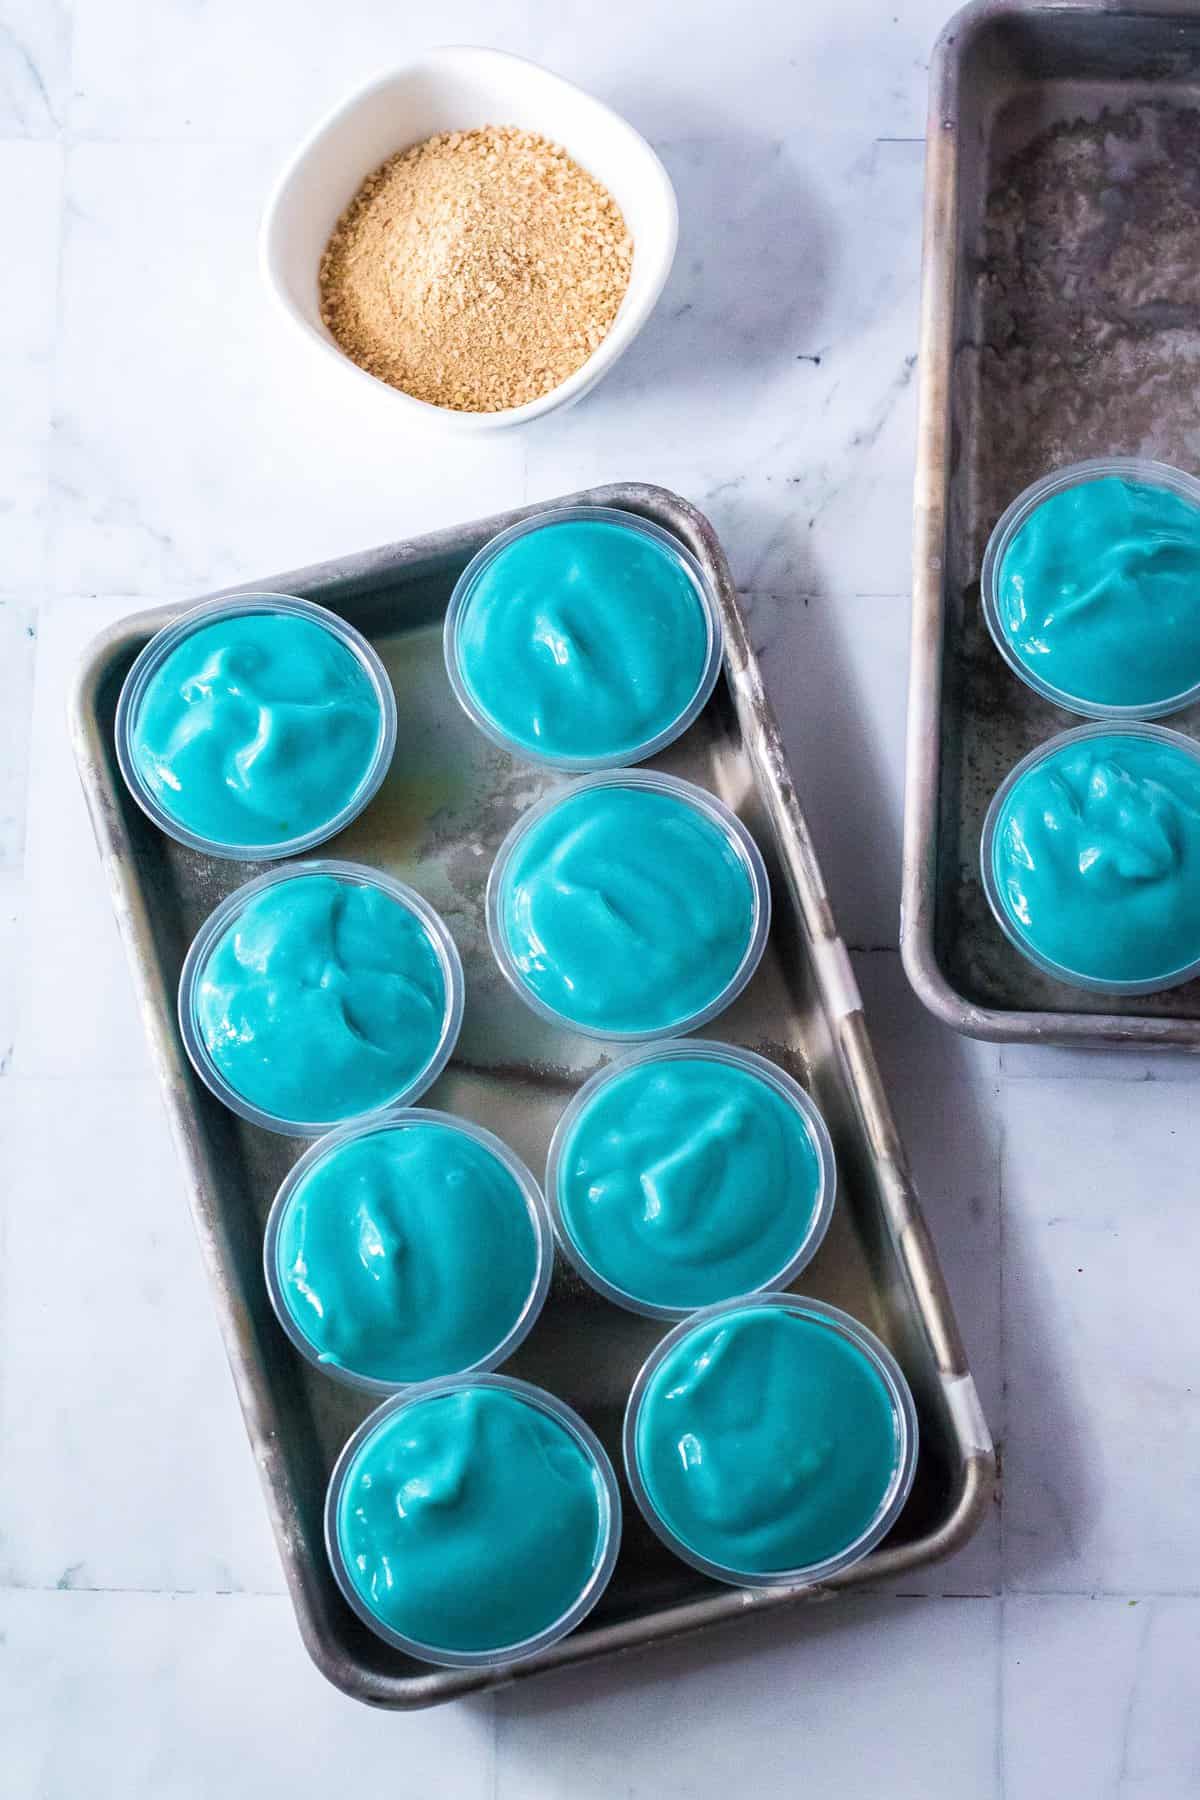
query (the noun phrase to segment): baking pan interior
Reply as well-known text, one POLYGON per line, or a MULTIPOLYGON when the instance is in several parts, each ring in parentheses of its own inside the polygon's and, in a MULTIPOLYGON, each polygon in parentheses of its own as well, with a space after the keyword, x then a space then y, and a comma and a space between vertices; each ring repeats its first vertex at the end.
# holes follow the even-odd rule
MULTIPOLYGON (((125 792, 115 766, 111 730, 121 679, 158 617, 116 633, 81 686, 84 775, 134 959, 244 1409, 302 1630, 318 1665, 347 1691, 380 1705, 424 1705, 497 1680, 494 1671, 434 1671, 380 1642, 354 1617, 337 1592, 322 1546, 322 1501, 333 1460, 371 1403, 320 1375, 296 1353, 272 1317, 260 1268, 263 1224, 276 1187, 303 1147, 242 1123, 212 1098, 180 1058, 172 1015, 178 974, 189 939, 214 904, 255 871, 193 854, 154 830, 125 792)), ((853 1313, 890 1343, 915 1389, 922 1445, 913 1494, 886 1546, 844 1578, 847 1583, 922 1563, 958 1544, 986 1509, 992 1463, 983 1422, 971 1439, 973 1393, 948 1305, 908 1186, 857 1010, 831 1016, 816 978, 806 917, 828 916, 814 864, 804 893, 782 871, 779 763, 763 775, 777 740, 748 663, 724 675, 698 722, 654 765, 708 786, 737 810, 760 842, 771 877, 775 918, 765 959, 744 994, 704 1035, 726 1037, 770 1055, 811 1088, 830 1125, 839 1164, 839 1197, 828 1239, 798 1286, 853 1313)), ((604 1048, 539 1020, 505 985, 490 956, 483 924, 483 891, 494 851, 512 822, 552 779, 512 760, 475 730, 455 705, 442 663, 442 619, 456 575, 491 532, 512 520, 496 520, 462 533, 270 581, 340 610, 379 647, 397 693, 400 725, 396 760, 380 794, 330 851, 385 868, 417 886, 445 916, 463 955, 468 1003, 456 1055, 425 1101, 492 1127, 541 1174, 552 1128, 575 1087, 606 1059, 604 1048)), ((579 1409, 600 1435, 618 1468, 622 1408, 637 1368, 666 1327, 619 1310, 593 1294, 559 1259, 545 1313, 505 1371, 546 1386, 579 1409)), ((744 1595, 706 1580, 674 1559, 642 1522, 622 1480, 626 1527, 616 1574, 598 1609, 578 1632, 537 1661, 543 1666, 626 1646, 789 1598, 744 1595)), ((634 507, 679 533, 714 572, 732 631, 740 632, 727 571, 703 520, 657 490, 617 488, 575 497, 634 507)))
MULTIPOLYGON (((990 916, 979 876, 980 833, 987 805, 1004 775, 1028 750, 1079 721, 1033 694, 1006 668, 987 633, 980 604, 979 574, 986 538, 1010 499, 1041 473, 1082 458, 1121 453, 1152 456, 1196 472, 1200 458, 1200 12, 1002 6, 966 14, 960 43, 958 268, 952 382, 935 953, 947 981, 974 1005, 991 1009, 1200 1019, 1200 981, 1147 998, 1094 994, 1060 984, 1035 969, 1011 947, 990 916)), ((1200 734, 1200 707, 1160 722, 1200 734)))

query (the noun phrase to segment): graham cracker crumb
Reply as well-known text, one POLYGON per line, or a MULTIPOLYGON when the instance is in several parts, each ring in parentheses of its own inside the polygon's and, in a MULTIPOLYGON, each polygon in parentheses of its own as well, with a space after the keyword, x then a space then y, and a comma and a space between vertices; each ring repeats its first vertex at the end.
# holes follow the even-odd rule
POLYGON ((620 210, 605 188, 551 141, 513 126, 441 134, 395 155, 368 177, 340 219, 324 252, 319 272, 322 318, 342 350, 360 367, 412 396, 454 410, 485 413, 522 405, 551 391, 579 368, 607 335, 629 284, 633 247, 620 210))

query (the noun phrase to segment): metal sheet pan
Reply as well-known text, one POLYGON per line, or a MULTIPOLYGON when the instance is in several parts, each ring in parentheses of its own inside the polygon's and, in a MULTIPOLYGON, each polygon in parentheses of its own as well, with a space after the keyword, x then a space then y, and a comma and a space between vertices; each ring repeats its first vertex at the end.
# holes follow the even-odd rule
MULTIPOLYGON (((934 52, 928 134, 902 946, 909 981, 930 1010, 963 1033, 995 1040, 1200 1049, 1200 981, 1147 998, 1094 995, 1054 982, 1019 955, 992 920, 979 879, 979 841, 985 808, 1004 775, 1031 747, 1077 721, 1034 695, 1007 670, 986 632, 979 601, 979 571, 988 533, 1010 499, 1045 470, 1082 458, 1121 452, 1151 455, 1194 471, 1200 464, 1195 395, 1200 366, 1200 14, 1190 0, 1118 0, 1100 5, 1068 1, 979 0, 952 19, 934 52)), ((1200 736, 1200 707, 1165 721, 1200 736)))
MULTIPOLYGON (((339 1597, 320 1535, 322 1499, 332 1460, 370 1403, 322 1377, 298 1356, 271 1315, 261 1273, 262 1222, 277 1184, 303 1147, 243 1124, 212 1099, 190 1071, 176 1031, 173 999, 188 939, 213 905, 254 870, 196 856, 155 832, 125 792, 115 761, 112 724, 121 680, 147 636, 185 609, 167 608, 125 620, 89 647, 72 700, 72 730, 78 763, 178 1147, 234 1375, 300 1628, 317 1666, 345 1692, 382 1707, 419 1707, 487 1686, 790 1603, 814 1590, 750 1593, 713 1584, 670 1557, 629 1504, 620 1564, 605 1599, 578 1632, 512 1672, 437 1670, 407 1659, 368 1632, 339 1597)), ((885 1545, 833 1585, 845 1587, 893 1576, 958 1548, 986 1511, 994 1475, 991 1442, 867 1038, 860 1002, 745 632, 723 554, 708 523, 687 504, 657 488, 620 484, 550 504, 592 502, 634 510, 677 534, 713 575, 724 614, 728 655, 716 692, 695 725, 657 763, 718 791, 754 831, 769 866, 775 914, 767 956, 747 990, 712 1030, 777 1059, 813 1091, 831 1127, 841 1171, 835 1222, 802 1288, 845 1307, 886 1338, 910 1378, 920 1414, 921 1450, 913 1496, 885 1545)), ((456 1057, 426 1099, 497 1129, 537 1170, 568 1095, 602 1060, 601 1048, 538 1020, 494 970, 482 926, 482 896, 492 853, 514 817, 551 779, 513 762, 474 731, 454 704, 441 662, 441 622, 455 577, 483 542, 536 508, 247 585, 306 595, 342 613, 377 643, 397 691, 401 723, 397 758, 379 797, 337 841, 333 853, 385 867, 414 883, 443 911, 463 952, 469 1001, 456 1057)), ((634 1373, 665 1327, 617 1310, 593 1294, 559 1261, 545 1313, 507 1369, 556 1391, 583 1413, 618 1461, 620 1418, 634 1373)))

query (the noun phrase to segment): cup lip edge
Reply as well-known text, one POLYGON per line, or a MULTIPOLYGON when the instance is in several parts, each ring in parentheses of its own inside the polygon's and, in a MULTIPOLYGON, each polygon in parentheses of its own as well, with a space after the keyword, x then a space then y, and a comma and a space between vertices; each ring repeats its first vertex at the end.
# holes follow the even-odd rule
POLYGON ((624 768, 594 772, 549 789, 515 820, 495 853, 485 892, 485 926, 493 958, 510 987, 533 1012, 558 1028, 593 1041, 630 1047, 686 1035, 713 1021, 731 1006, 749 984, 766 950, 772 914, 771 888, 762 852, 743 821, 721 799, 696 783, 656 770, 624 768), (632 1032, 615 1032, 582 1024, 553 1009, 530 990, 516 968, 499 921, 500 888, 509 863, 525 833, 556 807, 582 792, 605 786, 645 788, 667 793, 705 814, 734 843, 753 895, 754 912, 744 954, 728 984, 703 1010, 660 1027, 632 1032))
POLYGON ((659 1341, 641 1366, 631 1388, 622 1423, 622 1459, 633 1500, 652 1531, 680 1560, 711 1578, 733 1586, 758 1589, 816 1586, 862 1560, 886 1537, 899 1518, 912 1489, 920 1447, 919 1421, 911 1388, 894 1354, 868 1326, 841 1308, 809 1296, 783 1292, 768 1292, 736 1297, 685 1317, 659 1341), (892 1400, 899 1441, 896 1467, 875 1518, 853 1543, 833 1557, 798 1569, 766 1572, 740 1571, 707 1559, 680 1539, 656 1510, 637 1464, 636 1434, 641 1405, 654 1374, 679 1343, 721 1317, 743 1311, 770 1309, 793 1311, 818 1322, 852 1342, 883 1381, 892 1400))
POLYGON ((1200 698, 1200 679, 1171 697, 1149 702, 1113 703, 1091 701, 1054 685, 1036 672, 1019 657, 1000 623, 999 583, 1004 557, 1019 530, 1043 502, 1066 489, 1109 477, 1157 487, 1179 494, 1200 510, 1200 477, 1156 459, 1136 456, 1115 456, 1082 459, 1045 473, 1022 489, 1001 513, 988 537, 980 567, 980 602, 989 635, 1010 672, 1048 703, 1085 720, 1124 722, 1152 721, 1178 713, 1200 698))
POLYGON ((994 866, 994 844, 1003 808, 1019 780, 1048 757, 1073 743, 1096 737, 1117 736, 1145 738, 1170 745, 1200 764, 1200 741, 1153 719, 1094 719, 1055 733, 1052 737, 1033 747, 1010 769, 991 798, 981 827, 979 868, 982 888, 993 919, 1014 949, 1049 978, 1081 991, 1125 997, 1151 995, 1184 985, 1200 976, 1200 956, 1169 976, 1123 982, 1102 980, 1069 970, 1039 952, 1016 933, 1001 901, 994 866))
POLYGON ((520 1311, 507 1332, 484 1356, 460 1369, 445 1371, 446 1376, 493 1372, 509 1359, 533 1329, 545 1303, 553 1272, 554 1236, 541 1187, 528 1165, 497 1134, 459 1114, 407 1104, 355 1120, 314 1140, 283 1178, 272 1201, 264 1230, 262 1258, 265 1283, 276 1319, 294 1347, 313 1368, 345 1387, 383 1399, 445 1376, 424 1376, 406 1381, 373 1377, 321 1359, 286 1301, 277 1258, 279 1236, 289 1207, 308 1175, 347 1144, 380 1133, 425 1125, 449 1128, 486 1149, 514 1179, 532 1226, 536 1252, 535 1274, 520 1311))
POLYGON ((618 1556, 622 1533, 622 1502, 614 1465, 598 1436, 578 1411, 549 1390, 514 1377, 488 1372, 436 1378, 387 1397, 369 1413, 343 1445, 329 1477, 322 1513, 327 1557, 342 1596, 365 1625, 383 1641, 427 1663, 450 1668, 491 1667, 526 1661, 569 1634, 590 1614, 609 1584, 618 1556), (358 1451, 395 1412, 464 1388, 485 1388, 506 1392, 550 1417, 573 1438, 596 1475, 603 1539, 587 1583, 569 1608, 539 1634, 515 1644, 479 1651, 454 1651, 423 1643, 395 1631, 370 1610, 350 1578, 337 1527, 341 1492, 358 1451))
POLYGON ((594 1072, 576 1091, 558 1119, 548 1147, 543 1192, 558 1249, 585 1282, 608 1301, 639 1316, 671 1324, 733 1298, 785 1289, 813 1263, 827 1234, 836 1204, 838 1180, 836 1155, 826 1118, 812 1097, 786 1069, 759 1053, 724 1040, 680 1037, 656 1040, 637 1046, 594 1072), (754 1287, 716 1301, 669 1306, 644 1300, 609 1281, 594 1267, 570 1232, 561 1200, 562 1163, 572 1134, 596 1096, 634 1067, 659 1060, 707 1060, 746 1070, 786 1101, 802 1120, 817 1156, 819 1183, 811 1220, 800 1245, 784 1265, 754 1287))
POLYGON ((384 663, 371 641, 342 615, 302 596, 259 590, 200 601, 158 629, 141 648, 122 681, 113 726, 115 753, 127 791, 152 824, 175 842, 226 863, 277 862, 305 854, 332 839, 353 822, 377 796, 393 761, 398 735, 398 705, 384 663), (325 824, 276 843, 235 845, 193 831, 172 816, 146 785, 132 753, 132 736, 147 689, 169 655, 196 632, 221 619, 256 615, 300 617, 325 630, 353 656, 369 682, 379 710, 377 739, 371 762, 352 798, 325 824))
POLYGON ((519 761, 565 775, 578 775, 637 766, 670 746, 693 725, 714 691, 724 660, 724 624, 716 586, 698 558, 677 536, 654 521, 623 508, 581 503, 559 508, 544 509, 502 530, 482 545, 462 571, 453 588, 443 623, 443 655, 447 676, 458 705, 481 734, 519 761), (459 641, 462 625, 481 575, 513 544, 530 535, 562 525, 589 522, 610 524, 654 541, 681 566, 691 583, 705 624, 705 649, 697 684, 688 702, 662 730, 629 749, 602 755, 555 756, 536 752, 493 720, 471 690, 463 671, 459 641))
POLYGON ((336 858, 317 858, 277 864, 233 890, 205 917, 188 947, 179 977, 177 1012, 180 1034, 192 1069, 216 1099, 248 1123, 281 1136, 318 1140, 341 1126, 375 1119, 385 1112, 414 1103, 434 1083, 450 1061, 461 1029, 465 1000, 463 967, 457 945, 441 914, 412 886, 370 865, 336 858), (221 1074, 212 1061, 192 1016, 195 991, 206 960, 216 941, 257 894, 286 880, 323 876, 379 889, 414 915, 431 942, 441 969, 446 996, 441 1035, 430 1059, 411 1084, 379 1107, 346 1119, 327 1121, 296 1121, 273 1114, 245 1099, 221 1074))

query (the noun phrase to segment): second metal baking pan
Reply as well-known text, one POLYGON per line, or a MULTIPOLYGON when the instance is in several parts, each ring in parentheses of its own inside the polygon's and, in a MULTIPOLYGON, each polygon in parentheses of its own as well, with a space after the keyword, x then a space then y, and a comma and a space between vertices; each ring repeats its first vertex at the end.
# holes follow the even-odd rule
MULTIPOLYGON (((1044 976, 1009 944, 989 912, 979 873, 980 833, 988 802, 1008 770, 1032 747, 1078 721, 1041 699, 1010 673, 987 635, 978 595, 982 553, 995 520, 1020 490, 1046 471, 1083 458, 1120 453, 1149 455, 1194 471, 1197 467, 1196 371, 1200 368, 1200 14, 1191 0, 1053 1, 981 0, 953 18, 934 52, 928 133, 907 787, 901 944, 909 980, 930 1011, 962 1032, 991 1040, 1200 1049, 1200 980, 1156 995, 1130 998, 1083 992, 1044 976)), ((1200 707, 1164 722, 1200 736, 1200 707)))
MULTIPOLYGON (((406 1657, 366 1630, 341 1598, 324 1552, 321 1503, 334 1458, 371 1403, 313 1370, 275 1323, 262 1278, 262 1225, 276 1187, 303 1147, 243 1123, 210 1096, 189 1068, 175 1025, 175 993, 185 947, 210 908, 255 870, 191 853, 154 830, 122 786, 112 728, 121 681, 148 636, 185 610, 173 607, 127 619, 90 646, 71 704, 76 755, 171 1120, 241 1402, 300 1628, 317 1666, 348 1694, 381 1707, 422 1707, 501 1681, 787 1605, 815 1590, 744 1591, 717 1585, 674 1560, 628 1503, 621 1557, 606 1596, 577 1632, 513 1671, 433 1669, 406 1657)), ((722 678, 699 719, 655 764, 716 790, 753 831, 767 861, 775 907, 769 946, 754 980, 710 1032, 765 1052, 810 1087, 830 1126, 839 1165, 839 1198, 830 1232, 801 1284, 805 1292, 840 1305, 879 1332, 897 1355, 917 1398, 921 1445, 914 1490, 897 1526, 879 1550, 831 1584, 841 1588, 891 1577, 958 1548, 986 1511, 992 1483, 992 1446, 867 1037, 860 1000, 743 625, 724 556, 706 519, 663 489, 619 484, 550 504, 596 503, 635 511, 677 535, 712 575, 724 616, 727 654, 722 678)), ((485 941, 482 894, 493 854, 514 817, 554 780, 510 759, 473 729, 454 702, 441 659, 442 618, 456 577, 484 542, 537 507, 248 586, 300 594, 339 611, 373 640, 387 665, 401 712, 397 755, 380 795, 331 847, 331 853, 386 868, 415 884, 447 918, 463 955, 468 996, 464 1028, 453 1060, 426 1100, 497 1130, 536 1169, 543 1167, 550 1133, 573 1090, 604 1058, 601 1049, 535 1017, 500 978, 485 941)), ((666 1327, 612 1307, 559 1264, 545 1312, 506 1370, 548 1387, 581 1411, 619 1463, 620 1419, 635 1372, 666 1327)))

